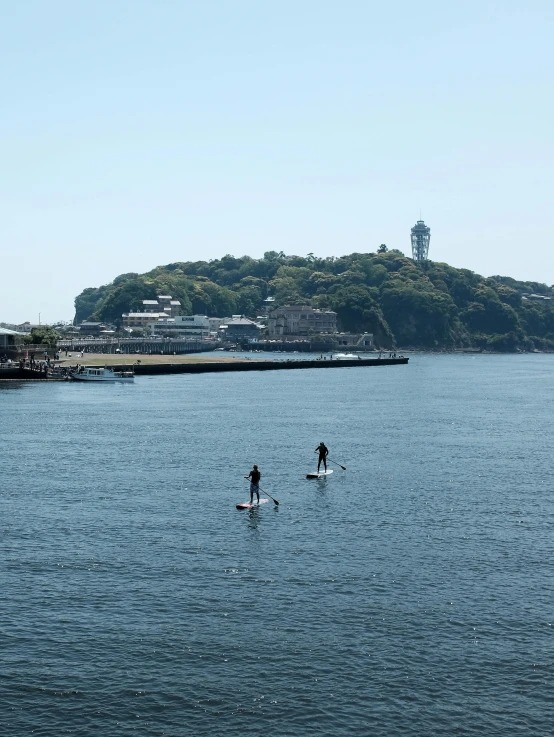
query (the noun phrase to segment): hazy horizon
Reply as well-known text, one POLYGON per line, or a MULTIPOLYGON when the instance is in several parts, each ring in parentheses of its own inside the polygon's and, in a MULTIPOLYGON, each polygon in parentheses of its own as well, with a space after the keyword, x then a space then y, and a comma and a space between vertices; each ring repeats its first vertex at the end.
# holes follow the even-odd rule
POLYGON ((381 242, 410 256, 410 229, 421 216, 431 228, 430 258, 487 276, 499 274, 521 280, 554 283, 551 204, 554 155, 551 134, 554 120, 552 94, 554 7, 544 0, 526 3, 467 0, 463 7, 426 0, 416 6, 403 0, 388 6, 359 0, 290 2, 264 6, 251 0, 210 0, 200 5, 126 0, 79 5, 61 0, 48 5, 34 0, 5 8, 1 29, 4 107, 0 124, 3 168, 1 217, 4 281, 0 303, 0 321, 14 323, 73 319, 73 300, 85 287, 97 287, 126 272, 143 273, 163 264, 247 255, 259 259, 268 250, 322 257, 376 251, 381 242))

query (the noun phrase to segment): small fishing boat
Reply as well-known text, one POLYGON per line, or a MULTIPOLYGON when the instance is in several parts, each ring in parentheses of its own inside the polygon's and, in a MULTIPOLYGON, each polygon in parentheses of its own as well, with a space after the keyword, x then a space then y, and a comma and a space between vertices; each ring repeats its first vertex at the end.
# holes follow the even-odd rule
POLYGON ((79 370, 72 373, 70 378, 80 381, 108 381, 112 382, 116 381, 121 382, 134 382, 134 371, 117 371, 108 367, 81 367, 79 370))

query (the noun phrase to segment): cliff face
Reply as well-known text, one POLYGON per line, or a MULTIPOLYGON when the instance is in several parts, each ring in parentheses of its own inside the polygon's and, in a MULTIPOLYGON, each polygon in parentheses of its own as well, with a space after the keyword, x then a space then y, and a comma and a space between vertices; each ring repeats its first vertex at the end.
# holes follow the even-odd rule
POLYGON ((109 285, 85 289, 75 300, 75 323, 90 319, 120 324, 122 312, 139 310, 143 299, 153 299, 158 294, 168 294, 182 302, 182 313, 215 316, 240 314, 254 317, 268 312, 267 296, 275 297, 268 309, 285 304, 300 303, 336 310, 342 330, 374 333, 378 347, 388 348, 396 345, 425 348, 475 347, 493 350, 554 350, 554 302, 552 290, 544 284, 518 281, 508 277, 497 276, 486 278, 467 270, 429 261, 418 265, 397 250, 384 253, 352 254, 339 258, 318 259, 311 254, 307 257, 288 256, 283 253, 267 252, 262 259, 225 257, 209 262, 180 262, 159 267, 145 274, 121 274, 109 285))

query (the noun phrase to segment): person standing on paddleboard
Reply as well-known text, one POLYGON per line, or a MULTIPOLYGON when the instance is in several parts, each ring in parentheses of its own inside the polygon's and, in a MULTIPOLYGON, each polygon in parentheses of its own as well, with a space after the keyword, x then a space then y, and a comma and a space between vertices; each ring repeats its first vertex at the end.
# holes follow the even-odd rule
POLYGON ((325 471, 327 471, 326 459, 329 451, 323 442, 321 442, 314 452, 319 452, 318 466, 317 470, 319 474, 320 471, 320 466, 323 461, 325 471))
POLYGON ((250 503, 253 504, 254 493, 256 494, 258 503, 260 502, 259 487, 259 483, 261 476, 261 474, 256 464, 254 464, 252 469, 248 475, 243 478, 250 479, 250 503))

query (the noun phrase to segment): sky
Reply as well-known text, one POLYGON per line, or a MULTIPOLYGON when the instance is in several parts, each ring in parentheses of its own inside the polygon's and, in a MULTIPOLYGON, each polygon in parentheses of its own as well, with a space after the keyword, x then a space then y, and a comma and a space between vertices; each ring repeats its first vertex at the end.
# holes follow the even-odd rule
POLYGON ((73 320, 75 297, 85 288, 109 283, 120 273, 144 271, 176 261, 215 259, 227 254, 261 257, 266 250, 326 256, 375 251, 381 243, 410 255, 410 229, 421 216, 431 228, 430 258, 481 273, 554 283, 553 231, 554 131, 554 4, 549 0, 382 1, 360 0, 49 0, 3 1, 0 29, 0 160, 0 322, 73 320))

